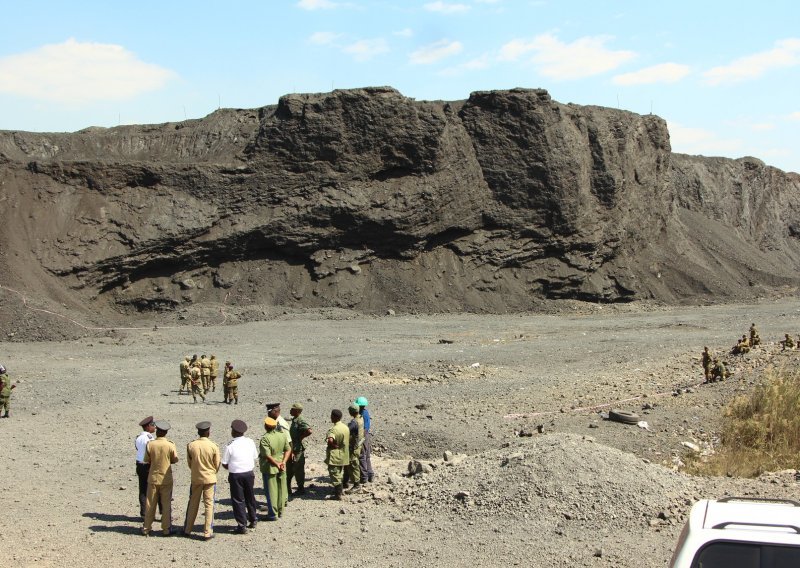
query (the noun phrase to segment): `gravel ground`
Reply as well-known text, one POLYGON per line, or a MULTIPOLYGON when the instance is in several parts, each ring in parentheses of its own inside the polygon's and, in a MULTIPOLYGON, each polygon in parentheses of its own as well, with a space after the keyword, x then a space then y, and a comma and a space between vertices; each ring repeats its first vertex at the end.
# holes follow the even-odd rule
POLYGON ((0 463, 6 482, 0 524, 5 559, 15 566, 57 566, 81 562, 115 566, 167 564, 261 566, 267 557, 296 558, 309 567, 342 565, 358 556, 381 566, 435 565, 666 566, 684 517, 695 499, 733 494, 790 497, 798 491, 791 472, 750 480, 693 478, 675 470, 687 440, 704 447, 713 441, 722 404, 754 383, 753 370, 797 362, 800 351, 781 353, 775 343, 785 333, 800 330, 800 302, 783 300, 744 305, 681 308, 573 306, 549 315, 480 316, 476 315, 364 317, 347 312, 277 314, 269 321, 223 325, 203 324, 197 314, 184 314, 187 325, 153 321, 70 341, 1 343, 0 360, 18 383, 9 420, 0 420, 0 463), (174 518, 178 524, 185 513, 189 479, 184 452, 199 420, 212 420, 212 440, 227 443, 230 421, 240 417, 253 427, 247 434, 257 438, 266 401, 303 402, 314 431, 309 450, 311 492, 290 502, 285 517, 242 536, 234 535, 227 480, 221 474, 218 489, 217 538, 207 543, 184 538, 140 537, 133 443, 139 419, 150 414, 169 420, 182 462, 175 467, 174 518), (323 437, 331 407, 344 408, 356 395, 368 396, 374 423, 377 481, 344 502, 327 501, 323 437), (222 405, 219 390, 203 405, 177 394, 179 360, 195 352, 232 360, 243 372, 239 406, 222 405), (699 355, 703 345, 723 353, 756 321, 766 345, 743 358, 728 358, 735 376, 722 384, 700 385, 699 355), (649 429, 606 421, 599 413, 612 407, 639 412, 649 429), (407 476, 410 459, 425 473, 407 476))

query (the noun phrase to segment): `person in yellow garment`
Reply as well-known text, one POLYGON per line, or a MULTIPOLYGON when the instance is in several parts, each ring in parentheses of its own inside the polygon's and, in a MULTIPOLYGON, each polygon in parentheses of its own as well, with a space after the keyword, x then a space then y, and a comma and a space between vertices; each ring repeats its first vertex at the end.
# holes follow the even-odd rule
POLYGON ((203 539, 208 540, 213 538, 214 503, 217 474, 221 464, 221 457, 219 447, 209 439, 211 425, 210 421, 203 421, 196 424, 198 438, 187 445, 187 464, 191 471, 191 481, 190 496, 184 526, 184 534, 190 537, 197 516, 201 497, 204 504, 204 526, 203 539))
POLYGON ((1 417, 5 418, 9 418, 10 399, 12 395, 12 391, 16 388, 16 385, 12 383, 11 379, 7 373, 6 367, 0 366, 0 411, 4 410, 5 414, 1 417))
POLYGON ((184 387, 188 395, 191 391, 190 390, 190 358, 187 356, 185 356, 184 360, 182 360, 179 366, 181 383, 179 390, 179 395, 183 393, 184 387))
POLYGON ((233 368, 233 364, 228 364, 225 374, 225 378, 227 387, 227 403, 229 404, 233 402, 238 405, 238 381, 242 375, 233 368))
POLYGON ((192 366, 190 370, 190 381, 192 390, 191 393, 193 397, 193 401, 197 403, 197 396, 200 396, 205 403, 205 396, 202 384, 202 373, 199 361, 196 361, 192 366))
POLYGON ((328 467, 329 473, 334 491, 333 498, 340 501, 343 497, 343 474, 345 466, 349 465, 349 432, 348 427, 341 422, 342 416, 341 410, 334 408, 331 412, 331 422, 333 424, 326 434, 326 441, 327 445, 325 463, 328 467))
POLYGON ((210 384, 212 392, 214 392, 216 387, 216 381, 218 376, 219 368, 219 362, 214 354, 210 354, 210 384))
POLYGON ((171 466, 179 461, 175 444, 166 438, 171 425, 165 420, 159 420, 155 422, 156 432, 156 438, 148 443, 145 450, 144 462, 150 464, 144 523, 141 531, 143 535, 149 536, 155 516, 157 502, 161 503, 162 511, 161 524, 163 536, 168 536, 174 533, 171 523, 171 506, 173 483, 172 470, 171 466))
POLYGON ((266 520, 274 521, 282 516, 286 502, 286 466, 291 454, 291 446, 285 434, 277 430, 277 422, 274 418, 267 416, 264 421, 265 433, 262 437, 259 444, 259 462, 268 509, 266 520))
POLYGON ((210 375, 211 363, 209 358, 204 354, 203 354, 200 360, 201 368, 202 385, 204 394, 208 393, 210 389, 210 375))

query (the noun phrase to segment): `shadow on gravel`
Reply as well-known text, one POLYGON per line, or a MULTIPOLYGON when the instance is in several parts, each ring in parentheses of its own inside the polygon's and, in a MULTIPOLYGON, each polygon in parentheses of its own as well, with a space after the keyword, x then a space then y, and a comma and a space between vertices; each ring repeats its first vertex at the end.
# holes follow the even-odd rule
POLYGON ((120 514, 96 513, 85 513, 81 516, 104 522, 118 522, 141 523, 142 519, 137 516, 124 515, 120 514))
MULTIPOLYGON (((112 532, 127 535, 136 535, 141 536, 141 525, 134 526, 122 525, 109 526, 103 525, 94 525, 89 527, 89 530, 100 533, 105 532, 112 532)), ((156 533, 160 534, 160 530, 157 530, 156 533)))

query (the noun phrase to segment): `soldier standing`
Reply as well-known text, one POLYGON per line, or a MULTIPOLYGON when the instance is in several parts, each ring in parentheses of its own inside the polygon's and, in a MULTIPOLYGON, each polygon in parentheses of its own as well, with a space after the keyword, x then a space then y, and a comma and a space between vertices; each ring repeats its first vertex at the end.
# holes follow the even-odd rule
POLYGON ((208 393, 210 389, 210 373, 211 363, 209 358, 204 354, 203 354, 200 361, 202 379, 202 383, 203 389, 204 394, 208 393))
POLYGON ((755 323, 752 323, 749 330, 750 340, 750 344, 753 348, 761 343, 760 337, 757 329, 755 323))
POLYGON ((265 433, 260 440, 259 449, 259 461, 268 510, 267 520, 274 521, 281 517, 287 500, 286 491, 286 465, 291 455, 291 447, 285 435, 277 430, 277 421, 269 416, 264 419, 265 433))
POLYGON ((190 392, 190 358, 186 355, 184 359, 180 364, 180 373, 181 385, 179 391, 179 396, 183 391, 185 387, 187 394, 191 393, 190 392))
POLYGON ((210 357, 210 383, 212 392, 216 391, 215 390, 217 377, 218 377, 219 364, 214 353, 210 357))
POLYGON ((9 412, 10 406, 10 399, 12 395, 12 390, 16 388, 16 385, 12 383, 5 367, 0 366, 0 412, 5 411, 3 418, 9 418, 10 416, 9 412))
POLYGON ((232 401, 238 405, 238 381, 241 377, 241 375, 238 371, 234 370, 233 364, 229 362, 226 365, 227 369, 224 376, 224 380, 226 384, 227 392, 227 399, 226 401, 229 405, 232 401))
POLYGON ((187 464, 191 471, 191 480, 190 497, 185 519, 184 532, 187 536, 191 534, 197 516, 201 497, 204 504, 204 528, 203 539, 208 540, 213 537, 214 499, 217 474, 221 464, 220 450, 216 444, 209 439, 211 425, 210 421, 203 421, 196 424, 198 439, 191 442, 187 445, 187 464))
POLYGON ((305 493, 304 485, 305 481, 305 439, 313 433, 310 426, 302 415, 303 407, 301 403, 297 402, 292 405, 290 412, 292 419, 289 430, 292 448, 292 454, 287 466, 287 493, 291 492, 291 482, 294 477, 297 488, 294 494, 301 495, 305 493))
POLYGON ((202 399, 205 403, 205 397, 202 385, 202 373, 199 361, 195 361, 195 364, 191 368, 190 382, 191 382, 193 400, 196 404, 198 394, 202 399))
POLYGON ((175 444, 166 438, 171 425, 164 420, 155 421, 156 438, 148 443, 145 450, 144 462, 150 464, 144 524, 142 528, 142 535, 149 536, 155 516, 157 503, 161 504, 162 512, 161 525, 163 535, 168 536, 173 534, 171 523, 171 507, 173 480, 171 465, 179 461, 175 444))
POLYGON ((360 483, 363 483, 360 472, 360 463, 359 459, 365 436, 364 421, 362 417, 359 413, 360 409, 357 405, 351 404, 348 409, 351 419, 348 425, 350 440, 349 446, 350 454, 349 465, 345 468, 343 486, 347 489, 348 482, 352 482, 352 490, 357 489, 360 483))
POLYGON ((701 355, 701 361, 704 372, 705 383, 709 382, 711 377, 712 363, 712 358, 709 351, 709 349, 706 345, 701 355))
POLYGON ((326 435, 326 454, 325 463, 328 467, 329 473, 334 491, 334 499, 341 500, 343 493, 343 475, 344 467, 349 464, 349 429, 341 422, 342 412, 338 409, 331 410, 331 421, 333 425, 328 431, 326 435))
MULTIPOLYGON (((284 435, 291 450, 290 424, 281 416, 280 403, 268 403, 266 406, 268 416, 276 421, 276 431, 284 435)), ((286 476, 281 476, 280 481, 284 484, 282 492, 282 495, 284 499, 284 506, 288 501, 288 489, 286 476)))

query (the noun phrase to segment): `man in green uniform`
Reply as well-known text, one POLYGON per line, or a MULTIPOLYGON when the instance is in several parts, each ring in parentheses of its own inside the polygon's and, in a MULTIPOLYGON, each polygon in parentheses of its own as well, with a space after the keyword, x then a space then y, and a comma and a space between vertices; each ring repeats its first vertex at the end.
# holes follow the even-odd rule
POLYGON ((753 347, 758 346, 761 342, 759 334, 757 329, 755 323, 752 323, 749 330, 750 338, 750 345, 753 347))
POLYGON ((16 388, 16 385, 12 384, 5 367, 0 367, 0 413, 4 410, 5 414, 1 416, 4 418, 9 418, 10 398, 11 398, 12 390, 16 388))
MULTIPOLYGON (((281 415, 281 410, 280 403, 267 403, 266 406, 268 416, 276 421, 277 425, 276 430, 284 435, 291 449, 290 425, 281 415)), ((284 505, 288 504, 288 484, 284 489, 282 493, 285 497, 285 501, 284 505)), ((286 484, 287 480, 284 475, 281 480, 286 484)))
POLYGON ((210 379, 209 377, 212 392, 214 392, 216 387, 216 381, 218 376, 219 364, 214 353, 210 357, 210 379))
POLYGON ((342 412, 338 409, 331 410, 331 421, 333 425, 328 431, 326 435, 326 441, 327 445, 325 463, 328 467, 329 473, 334 490, 334 499, 341 500, 343 493, 343 475, 344 469, 349 463, 349 429, 341 422, 342 412))
POLYGON ((186 356, 183 361, 182 360, 179 367, 180 369, 180 374, 181 384, 179 390, 179 395, 181 395, 185 387, 187 394, 191 393, 190 388, 190 360, 188 356, 186 356))
POLYGON ((142 535, 149 536, 155 516, 157 502, 161 504, 162 512, 161 525, 164 536, 173 534, 171 523, 171 508, 173 481, 171 465, 179 461, 175 444, 166 438, 170 425, 166 420, 155 421, 156 433, 156 439, 148 442, 145 451, 144 462, 150 464, 144 523, 142 530, 142 535))
POLYGON ((291 492, 291 482, 294 477, 297 487, 294 495, 301 495, 305 493, 304 485, 305 481, 305 439, 313 433, 310 426, 302 415, 303 407, 301 403, 297 402, 292 405, 290 412, 292 419, 289 430, 291 441, 292 451, 292 455, 287 465, 287 492, 291 492))
POLYGON ((282 516, 286 502, 286 482, 285 478, 286 464, 291 454, 291 447, 285 435, 277 430, 277 422, 274 418, 266 417, 264 421, 265 433, 262 437, 259 444, 259 461, 268 510, 267 520, 274 521, 282 516))
POLYGON ((781 343, 783 347, 781 348, 784 350, 789 349, 793 349, 795 346, 794 342, 791 336, 787 333, 784 340, 779 343, 781 343))
POLYGON ((360 456, 365 437, 364 421, 360 413, 360 407, 355 404, 351 404, 348 409, 351 419, 348 425, 350 440, 349 446, 350 454, 350 461, 344 472, 343 486, 347 488, 348 482, 352 482, 352 490, 358 489, 360 483, 367 480, 361 480, 360 461, 360 456))
POLYGON ((712 358, 708 349, 707 345, 701 355, 701 361, 704 372, 704 382, 707 383, 710 381, 712 365, 712 358))
POLYGON ((201 497, 204 504, 205 517, 203 538, 207 541, 213 537, 214 499, 217 480, 217 473, 221 464, 221 459, 219 447, 209 439, 211 425, 210 421, 203 421, 196 424, 198 438, 187 445, 187 464, 191 471, 191 483, 189 503, 187 507, 184 529, 184 534, 190 536, 197 516, 201 497))
POLYGON ((726 370, 724 365, 718 358, 714 358, 711 377, 711 382, 722 381, 726 376, 726 370))

